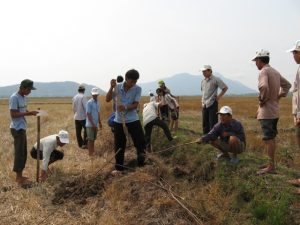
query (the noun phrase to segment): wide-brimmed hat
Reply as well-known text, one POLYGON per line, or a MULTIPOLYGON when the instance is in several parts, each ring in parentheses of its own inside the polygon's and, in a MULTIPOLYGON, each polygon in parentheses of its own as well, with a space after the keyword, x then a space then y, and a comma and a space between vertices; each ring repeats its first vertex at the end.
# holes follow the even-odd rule
POLYGON ((33 81, 28 79, 26 79, 21 82, 20 87, 25 88, 30 88, 32 90, 36 90, 36 89, 33 85, 33 81))
POLYGON ((270 52, 267 50, 262 49, 257 51, 256 52, 255 56, 250 60, 254 61, 258 58, 265 57, 270 57, 270 52))

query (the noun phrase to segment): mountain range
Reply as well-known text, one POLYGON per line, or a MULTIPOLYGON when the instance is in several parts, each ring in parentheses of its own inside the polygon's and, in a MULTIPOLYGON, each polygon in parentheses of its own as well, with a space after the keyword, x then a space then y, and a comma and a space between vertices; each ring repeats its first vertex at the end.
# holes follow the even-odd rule
MULTIPOLYGON (((186 73, 182 73, 169 77, 163 79, 167 87, 170 88, 172 94, 181 96, 185 95, 188 96, 201 95, 200 85, 203 78, 203 76, 197 75, 193 75, 186 73)), ((32 97, 69 97, 73 96, 77 93, 78 83, 70 81, 66 81, 64 82, 34 82, 34 85, 37 89, 37 91, 33 91, 30 95, 32 97)), ((218 73, 215 73, 215 76, 220 77, 226 84, 229 88, 226 95, 252 95, 258 92, 244 85, 238 81, 231 80, 225 77, 218 73)), ((142 95, 146 97, 149 93, 149 91, 155 92, 158 86, 158 81, 152 81, 154 82, 142 83, 137 84, 142 87, 142 95)), ((0 88, 0 98, 7 98, 13 93, 17 91, 19 87, 19 84, 1 87, 0 88)), ((94 86, 85 84, 86 90, 87 95, 94 86)), ((101 95, 105 95, 107 92, 99 88, 101 95)))

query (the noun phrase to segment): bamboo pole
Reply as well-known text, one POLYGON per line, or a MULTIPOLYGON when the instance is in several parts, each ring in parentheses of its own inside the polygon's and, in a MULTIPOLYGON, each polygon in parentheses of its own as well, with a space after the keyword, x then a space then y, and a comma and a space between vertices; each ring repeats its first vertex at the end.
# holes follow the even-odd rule
MULTIPOLYGON (((37 116, 37 169, 36 178, 36 182, 39 182, 40 166, 40 159, 39 161, 40 157, 40 116, 37 116)), ((40 108, 37 109, 40 110, 40 108)))

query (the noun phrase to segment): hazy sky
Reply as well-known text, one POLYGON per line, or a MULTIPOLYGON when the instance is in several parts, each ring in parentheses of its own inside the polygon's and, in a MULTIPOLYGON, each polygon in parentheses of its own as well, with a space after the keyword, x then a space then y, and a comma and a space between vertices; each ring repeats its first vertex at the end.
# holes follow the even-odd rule
POLYGON ((153 81, 179 73, 186 72, 196 75, 202 76, 198 69, 204 64, 211 64, 214 70, 231 79, 238 80, 250 87, 256 89, 258 71, 251 59, 257 50, 263 48, 271 52, 271 65, 278 70, 292 83, 294 79, 297 67, 291 55, 285 51, 292 47, 295 41, 300 39, 300 0, 294 0, 153 0, 48 0, 2 0, 0 4, 0 86, 16 84, 26 78, 41 82, 56 81, 73 81, 95 85, 105 90, 109 89, 109 80, 120 74, 124 75, 128 69, 135 68, 140 72, 140 82, 153 81))

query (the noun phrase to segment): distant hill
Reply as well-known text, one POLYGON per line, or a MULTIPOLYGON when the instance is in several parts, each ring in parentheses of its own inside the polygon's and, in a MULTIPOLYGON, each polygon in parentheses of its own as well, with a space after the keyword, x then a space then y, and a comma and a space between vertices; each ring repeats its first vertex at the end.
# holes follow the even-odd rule
MULTIPOLYGON (((182 73, 166 78, 161 78, 166 82, 167 87, 171 89, 172 94, 182 96, 201 95, 200 86, 203 75, 193 75, 186 73, 182 73)), ((29 97, 70 97, 76 95, 79 84, 75 82, 69 81, 63 82, 34 82, 34 85, 37 89, 37 91, 32 91, 29 97)), ((229 88, 226 95, 253 95, 258 92, 242 84, 241 82, 228 79, 218 73, 214 74, 221 78, 227 84, 229 88)), ((19 84, 15 85, 0 87, 0 98, 8 98, 12 93, 16 92, 19 88, 19 84)), ((146 83, 138 83, 142 88, 142 95, 146 97, 151 89, 154 93, 158 86, 157 81, 146 83)), ((86 94, 88 95, 94 86, 86 84, 86 94)), ((107 93, 99 88, 101 95, 105 95, 107 93)))
MULTIPOLYGON (((203 75, 193 75, 186 73, 180 73, 182 74, 177 74, 171 77, 166 78, 162 78, 165 82, 167 87, 171 89, 172 94, 177 95, 201 95, 200 85, 203 78, 203 75)), ((219 77, 226 83, 229 88, 225 95, 252 95, 257 93, 257 91, 250 88, 238 81, 228 79, 218 73, 215 73, 215 76, 219 77)), ((142 95, 148 95, 149 91, 155 92, 158 86, 157 81, 146 83, 138 83, 142 88, 142 95)))
MULTIPOLYGON (((79 83, 74 82, 70 81, 67 81, 63 82, 34 82, 34 86, 38 89, 36 91, 32 91, 30 95, 30 97, 69 97, 74 96, 77 92, 78 94, 77 89, 78 89, 79 83)), ((0 87, 0 98, 8 98, 12 93, 16 92, 19 88, 19 84, 15 85, 8 86, 2 87, 0 87)), ((85 83, 86 92, 85 92, 87 95, 90 94, 91 90, 94 86, 86 84, 85 83)), ((103 90, 99 88, 101 96, 102 95, 106 93, 103 90)))

